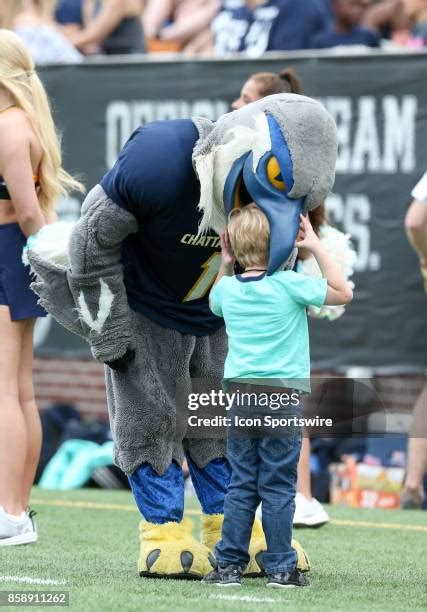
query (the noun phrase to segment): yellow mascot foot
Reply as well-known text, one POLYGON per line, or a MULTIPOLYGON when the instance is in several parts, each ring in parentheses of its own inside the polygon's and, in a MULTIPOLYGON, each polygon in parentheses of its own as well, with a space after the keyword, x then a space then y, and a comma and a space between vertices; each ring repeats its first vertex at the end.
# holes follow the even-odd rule
POLYGON ((262 564, 262 555, 267 549, 266 542, 261 522, 256 516, 253 526, 251 538, 249 546, 249 550, 250 560, 243 575, 250 577, 259 577, 265 575, 264 568, 262 564))
POLYGON ((297 568, 302 572, 307 572, 311 570, 311 565, 310 560, 306 552, 297 540, 293 539, 291 543, 292 547, 297 553, 297 568))
POLYGON ((209 549, 213 554, 215 545, 221 540, 221 533, 224 515, 222 514, 215 514, 211 515, 205 514, 201 514, 201 532, 200 537, 201 543, 209 549))
MULTIPOLYGON (((264 570, 262 564, 262 554, 267 548, 261 522, 258 518, 255 517, 249 549, 250 559, 244 575, 251 577, 258 577, 264 575, 264 570)), ((201 523, 201 542, 213 552, 215 544, 220 541, 223 518, 223 514, 209 515, 202 514, 201 523)), ((293 539, 292 546, 296 552, 298 557, 297 566, 302 572, 306 572, 310 570, 310 562, 306 553, 299 543, 293 539)))
POLYGON ((140 524, 140 554, 138 564, 139 576, 153 578, 167 578, 195 580, 199 580, 213 569, 214 561, 213 555, 207 547, 197 541, 192 534, 193 524, 191 519, 185 518, 180 523, 172 522, 161 524, 155 524, 142 520, 140 524))

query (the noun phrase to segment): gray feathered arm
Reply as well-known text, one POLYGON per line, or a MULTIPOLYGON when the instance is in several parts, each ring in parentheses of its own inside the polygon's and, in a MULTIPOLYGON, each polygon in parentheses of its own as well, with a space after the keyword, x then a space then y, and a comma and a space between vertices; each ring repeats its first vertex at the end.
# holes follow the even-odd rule
POLYGON ((124 285, 121 258, 122 243, 128 235, 137 231, 138 225, 134 216, 118 206, 109 198, 101 187, 98 185, 90 191, 83 204, 80 218, 73 230, 70 238, 68 255, 69 263, 68 268, 48 261, 41 257, 36 248, 29 247, 28 258, 37 278, 32 288, 40 297, 40 302, 63 326, 85 338, 91 346, 93 356, 99 361, 114 362, 124 356, 132 346, 131 312, 128 305, 126 290, 124 285))
POLYGON ((135 217, 115 204, 98 184, 88 195, 83 205, 81 216, 72 233, 69 246, 70 268, 68 275, 69 286, 78 310, 80 322, 84 329, 94 357, 102 362, 113 362, 122 357, 132 345, 132 334, 131 315, 123 279, 123 270, 121 261, 122 243, 129 234, 138 231, 138 225, 135 217))

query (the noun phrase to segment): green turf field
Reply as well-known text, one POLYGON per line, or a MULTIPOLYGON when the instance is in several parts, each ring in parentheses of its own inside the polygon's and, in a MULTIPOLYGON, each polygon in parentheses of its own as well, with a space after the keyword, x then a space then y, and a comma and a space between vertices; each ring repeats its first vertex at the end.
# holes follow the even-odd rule
MULTIPOLYGON (((70 594, 70 608, 74 611, 113 611, 138 610, 154 612, 203 612, 221 610, 270 612, 281 607, 296 611, 341 610, 427 610, 426 586, 427 572, 427 512, 358 510, 333 507, 329 509, 333 522, 319 530, 298 530, 296 536, 309 552, 313 565, 310 588, 279 591, 265 589, 263 579, 246 579, 241 589, 222 589, 204 586, 197 582, 147 580, 139 578, 136 571, 138 514, 134 507, 130 493, 83 490, 61 493, 34 489, 32 504, 38 513, 39 542, 35 545, 0 549, 0 590, 68 590, 70 594)), ((192 498, 187 498, 187 508, 198 529, 198 503, 192 498)))

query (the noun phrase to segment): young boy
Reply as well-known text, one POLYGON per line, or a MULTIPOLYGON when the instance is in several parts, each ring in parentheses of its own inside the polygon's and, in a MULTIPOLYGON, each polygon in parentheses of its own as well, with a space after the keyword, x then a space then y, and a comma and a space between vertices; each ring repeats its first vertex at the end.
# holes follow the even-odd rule
POLYGON ((292 524, 295 505, 297 470, 301 441, 301 428, 284 426, 274 430, 266 424, 266 415, 283 418, 302 415, 298 408, 299 394, 310 390, 309 343, 306 310, 307 306, 347 304, 352 298, 352 290, 324 249, 307 218, 301 216, 301 225, 296 245, 313 253, 323 273, 324 279, 314 279, 292 271, 279 271, 267 277, 269 246, 269 224, 266 216, 254 203, 231 212, 228 228, 221 236, 222 264, 210 296, 210 309, 225 320, 229 344, 223 377, 230 392, 245 393, 243 402, 235 402, 229 415, 233 424, 238 416, 241 429, 233 427, 228 431, 227 454, 232 470, 231 482, 226 496, 221 540, 215 548, 217 567, 203 579, 205 583, 227 586, 240 585, 240 578, 249 560, 248 549, 256 508, 262 502, 262 521, 267 543, 267 552, 263 553, 263 565, 268 576, 267 587, 308 586, 308 580, 297 568, 296 554, 291 546, 292 524), (255 416, 261 418, 262 426, 252 429, 244 426, 244 417, 255 416), (241 275, 232 276, 235 259, 245 271, 241 275), (263 393, 268 405, 264 408, 256 401, 263 393), (291 399, 278 405, 278 395, 291 399))

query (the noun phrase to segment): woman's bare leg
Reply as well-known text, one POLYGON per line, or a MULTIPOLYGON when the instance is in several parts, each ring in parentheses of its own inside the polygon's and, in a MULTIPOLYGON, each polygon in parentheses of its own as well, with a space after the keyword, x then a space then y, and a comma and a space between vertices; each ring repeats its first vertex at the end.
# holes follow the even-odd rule
POLYGON ((298 468, 297 491, 309 500, 312 498, 311 487, 310 451, 311 453, 310 439, 304 435, 303 438, 298 468))
POLYGON ((310 440, 305 434, 303 437, 302 447, 298 467, 297 491, 295 513, 293 523, 295 527, 307 527, 314 528, 319 527, 330 521, 329 517, 323 507, 316 499, 312 497, 311 482, 311 467, 310 463, 311 447, 310 440))
POLYGON ((0 305, 0 331, 1 341, 0 364, 0 504, 9 514, 20 515, 25 508, 22 502, 22 484, 24 476, 27 441, 27 431, 19 400, 18 373, 25 325, 25 321, 11 322, 9 307, 0 305))
POLYGON ((29 499, 36 471, 40 456, 42 437, 41 423, 39 413, 36 405, 33 382, 33 335, 35 319, 26 321, 23 339, 18 380, 20 406, 25 422, 27 437, 27 442, 24 473, 21 490, 21 497, 23 508, 28 508, 29 499))
POLYGON ((423 478, 427 468, 427 381, 422 391, 418 398, 414 408, 412 425, 408 440, 408 453, 407 470, 405 482, 405 489, 416 490, 422 499, 424 496, 423 478))

